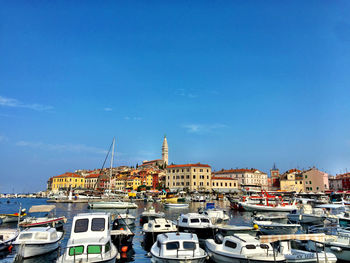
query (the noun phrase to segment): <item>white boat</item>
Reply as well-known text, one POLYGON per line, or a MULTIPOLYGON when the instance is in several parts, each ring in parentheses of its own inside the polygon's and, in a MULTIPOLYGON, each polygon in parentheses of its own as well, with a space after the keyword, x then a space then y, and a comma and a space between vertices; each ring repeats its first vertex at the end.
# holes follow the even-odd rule
POLYGON ((230 218, 225 210, 216 208, 212 208, 214 209, 206 209, 202 211, 203 210, 199 209, 198 212, 207 216, 208 216, 213 224, 222 223, 228 221, 230 218))
MULTIPOLYGON (((66 217, 62 216, 63 217, 55 217, 49 214, 47 214, 47 215, 39 217, 29 217, 25 218, 22 222, 19 223, 19 226, 26 228, 29 227, 42 227, 51 226, 56 228, 57 229, 62 228, 64 223, 68 222, 67 221, 66 217)), ((35 205, 37 206, 33 206, 29 209, 29 213, 49 213, 56 209, 55 205, 35 205)))
POLYGON ((268 213, 254 214, 254 212, 252 216, 254 220, 259 221, 269 221, 281 223, 287 223, 288 221, 287 213, 268 213))
POLYGON ((118 252, 111 240, 110 219, 110 213, 100 213, 85 213, 76 215, 73 219, 71 233, 65 252, 60 257, 57 261, 58 262, 112 262, 111 263, 116 261, 117 256, 119 256, 118 252))
POLYGON ((158 235, 161 234, 165 233, 176 232, 177 230, 177 226, 171 221, 164 218, 158 218, 151 220, 147 223, 143 225, 143 229, 142 230, 144 238, 143 239, 143 243, 145 249, 146 247, 146 250, 149 250, 156 240, 158 235))
POLYGON ((252 263, 263 262, 286 262, 285 257, 280 253, 274 250, 270 244, 263 244, 256 238, 248 234, 235 234, 237 235, 223 237, 218 236, 214 239, 207 239, 205 242, 205 247, 208 254, 213 261, 217 263, 229 263, 233 262, 237 263, 246 262, 252 263))
POLYGON ((324 211, 322 208, 312 208, 312 206, 308 204, 304 204, 300 209, 291 211, 291 213, 287 215, 288 218, 291 222, 295 222, 307 224, 320 224, 330 215, 324 211))
POLYGON ((249 211, 254 212, 252 211, 275 212, 290 212, 297 209, 295 202, 292 204, 271 204, 267 205, 263 204, 252 204, 245 202, 239 202, 239 204, 245 211, 249 211))
POLYGON ((118 223, 122 224, 131 225, 135 224, 136 217, 128 213, 123 213, 125 214, 118 214, 115 219, 119 222, 118 223))
POLYGON ((169 208, 188 208, 189 206, 189 204, 185 203, 164 203, 164 207, 169 208))
POLYGON ((253 221, 253 224, 257 225, 261 233, 268 235, 283 234, 295 234, 301 227, 301 225, 299 224, 287 224, 277 223, 269 221, 253 221))
POLYGON ((215 234, 216 229, 215 225, 212 224, 208 216, 202 214, 196 213, 188 213, 186 214, 181 214, 179 218, 178 219, 178 228, 180 232, 183 232, 192 233, 196 234, 199 239, 202 239, 213 238, 215 234))
POLYGON ((259 231, 255 228, 250 226, 234 225, 220 224, 216 224, 215 226, 217 230, 217 233, 222 235, 225 236, 229 236, 234 235, 240 233, 244 233, 249 234, 253 236, 256 236, 258 232, 259 231))
POLYGON ((197 237, 195 234, 183 233, 170 233, 158 235, 157 240, 153 245, 150 251, 151 259, 151 263, 180 263, 184 262, 201 263, 206 260, 207 254, 204 250, 199 247, 199 242, 197 237))
POLYGON ((152 206, 147 209, 146 207, 145 209, 142 213, 140 217, 140 224, 142 224, 146 223, 150 220, 152 220, 158 218, 164 218, 165 216, 164 212, 156 212, 156 211, 153 206, 152 206))
POLYGON ((322 251, 318 250, 317 253, 298 249, 291 249, 291 240, 306 240, 309 242, 318 242, 324 240, 324 234, 296 234, 294 235, 276 235, 260 236, 261 243, 279 242, 277 243, 278 252, 284 255, 287 262, 294 263, 305 262, 312 263, 316 262, 321 263, 335 263, 337 260, 336 256, 332 253, 322 251))
POLYGON ((110 201, 92 202, 88 203, 88 207, 92 209, 134 209, 138 207, 137 204, 130 202, 126 202, 118 200, 114 201, 110 201))
POLYGON ((61 240, 63 236, 63 232, 57 232, 56 228, 48 227, 36 227, 32 228, 28 228, 20 232, 20 233, 16 240, 11 244, 16 245, 17 249, 17 255, 21 258, 28 258, 40 255, 46 254, 57 249, 61 240))
POLYGON ((0 229, 0 251, 2 251, 8 248, 17 237, 18 236, 20 231, 17 229, 0 229))

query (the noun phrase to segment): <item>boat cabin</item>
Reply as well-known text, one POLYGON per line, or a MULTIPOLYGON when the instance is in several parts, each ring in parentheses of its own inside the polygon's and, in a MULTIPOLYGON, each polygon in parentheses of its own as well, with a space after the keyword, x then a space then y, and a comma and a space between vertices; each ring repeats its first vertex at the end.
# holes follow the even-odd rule
POLYGON ((202 256, 202 254, 199 247, 199 243, 198 238, 196 234, 184 233, 169 233, 165 234, 158 235, 156 245, 155 244, 153 252, 157 257, 174 258, 182 258, 195 257, 202 256))
POLYGON ((164 218, 157 218, 153 220, 151 220, 147 223, 149 224, 144 224, 143 229, 144 232, 173 232, 177 231, 177 226, 171 221, 164 218))
POLYGON ((47 227, 36 227, 34 228, 28 228, 22 231, 21 231, 14 244, 19 244, 23 243, 27 244, 34 243, 48 243, 55 242, 62 237, 63 233, 61 232, 57 232, 55 228, 47 227))
POLYGON ((210 220, 208 216, 203 214, 195 213, 190 213, 186 214, 181 214, 178 220, 178 222, 179 226, 183 227, 204 228, 209 228, 213 227, 213 225, 210 220))

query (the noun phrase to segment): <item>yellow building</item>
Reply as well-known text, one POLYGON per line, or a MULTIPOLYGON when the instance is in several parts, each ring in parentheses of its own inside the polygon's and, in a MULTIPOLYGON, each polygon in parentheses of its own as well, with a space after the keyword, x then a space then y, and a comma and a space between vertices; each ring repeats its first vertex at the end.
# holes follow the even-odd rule
POLYGON ((83 176, 76 174, 67 172, 61 175, 56 176, 52 178, 52 190, 57 190, 65 188, 66 189, 70 188, 70 187, 74 189, 77 188, 84 188, 85 184, 85 179, 83 176))
POLYGON ((293 192, 291 191, 300 192, 304 190, 304 186, 303 177, 300 170, 295 169, 291 169, 281 175, 280 186, 281 190, 284 191, 288 191, 293 192))
POLYGON ((148 174, 146 177, 146 186, 148 186, 152 187, 153 183, 153 175, 152 174, 148 174))
POLYGON ((140 178, 134 177, 130 177, 132 178, 128 178, 126 181, 126 188, 132 188, 133 190, 137 190, 137 188, 141 185, 141 181, 140 178))

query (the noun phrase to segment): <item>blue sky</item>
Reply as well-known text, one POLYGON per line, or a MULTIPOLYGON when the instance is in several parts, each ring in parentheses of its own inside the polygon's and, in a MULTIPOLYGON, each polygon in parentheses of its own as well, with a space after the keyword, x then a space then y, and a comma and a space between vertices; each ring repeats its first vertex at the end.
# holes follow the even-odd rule
POLYGON ((0 192, 38 191, 45 188, 47 179, 52 176, 82 168, 91 169, 100 167, 114 135, 117 141, 117 165, 131 165, 160 157, 162 139, 165 133, 168 139, 170 162, 178 163, 199 162, 211 164, 214 169, 254 167, 267 172, 274 163, 283 171, 296 167, 301 169, 314 166, 333 174, 344 172, 350 167, 350 109, 349 96, 350 40, 349 1, 256 1, 3 1, 0 13, 0 192))

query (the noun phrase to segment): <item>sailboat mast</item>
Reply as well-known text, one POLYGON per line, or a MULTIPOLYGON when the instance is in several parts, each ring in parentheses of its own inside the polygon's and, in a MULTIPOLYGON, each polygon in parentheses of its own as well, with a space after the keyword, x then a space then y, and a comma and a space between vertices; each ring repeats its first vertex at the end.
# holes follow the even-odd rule
POLYGON ((111 158, 110 176, 109 179, 109 190, 111 190, 111 182, 112 174, 113 162, 114 156, 115 140, 115 136, 113 139, 112 153, 111 158))

